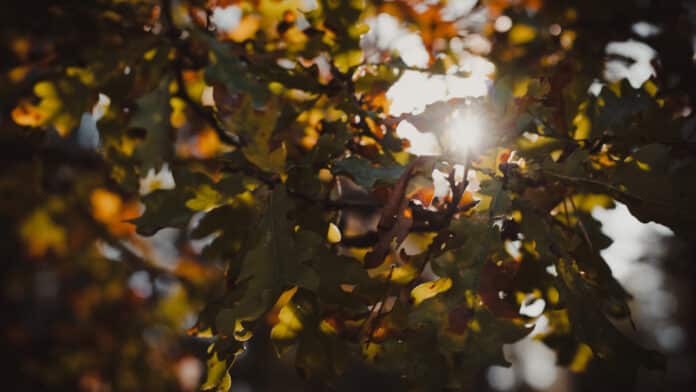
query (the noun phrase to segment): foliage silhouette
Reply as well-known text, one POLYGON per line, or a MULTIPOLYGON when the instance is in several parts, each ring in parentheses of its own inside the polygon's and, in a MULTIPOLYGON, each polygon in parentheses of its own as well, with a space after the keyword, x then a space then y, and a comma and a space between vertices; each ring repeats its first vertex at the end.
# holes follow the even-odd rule
POLYGON ((3 15, 0 96, 3 155, 2 180, 3 252, 9 256, 3 281, 9 320, 3 339, 20 354, 23 369, 17 376, 17 388, 78 386, 86 391, 195 389, 170 371, 193 354, 208 359, 202 390, 227 390, 234 381, 228 373, 247 349, 270 338, 279 357, 290 358, 307 383, 322 389, 339 388, 341 376, 363 366, 408 390, 468 390, 486 367, 507 364, 501 348, 530 334, 536 318, 519 314, 520 304, 543 298, 550 328, 537 337, 559 354, 559 363, 579 373, 590 364, 611 374, 611 387, 630 388, 640 368, 661 369, 663 356, 633 342, 617 326, 617 320, 631 320, 626 292, 599 253, 610 245, 591 209, 623 202, 639 220, 660 222, 688 241, 696 238, 694 71, 692 48, 696 9, 679 0, 642 7, 634 1, 479 1, 452 15, 455 2, 295 0, 259 1, 142 0, 40 1, 12 4, 3 15), (418 112, 391 113, 389 88, 411 71, 442 77, 476 77, 467 60, 483 61, 482 54, 495 64, 484 95, 434 102, 418 112), (603 71, 609 60, 630 67, 635 60, 605 53, 608 43, 629 39, 632 24, 646 19, 663 31, 641 39, 653 47, 655 74, 639 83, 603 71), (427 60, 414 65, 392 36, 367 23, 377 14, 391 15, 402 34, 417 33, 427 60), (440 140, 440 153, 416 157, 396 128, 407 122, 440 140), (176 228, 174 262, 165 263, 149 238, 166 228, 176 228), (454 122, 461 113, 472 113, 485 125, 478 146, 456 149, 472 120, 454 122), (151 293, 139 291, 133 273, 140 270, 149 280, 151 293), (223 13, 236 12, 236 23, 226 30, 223 13), (198 316, 185 335, 180 333, 193 311, 198 316), (50 352, 30 360, 40 343, 50 352), (21 287, 35 287, 39 303, 21 287), (56 321, 50 332, 41 325, 56 321))

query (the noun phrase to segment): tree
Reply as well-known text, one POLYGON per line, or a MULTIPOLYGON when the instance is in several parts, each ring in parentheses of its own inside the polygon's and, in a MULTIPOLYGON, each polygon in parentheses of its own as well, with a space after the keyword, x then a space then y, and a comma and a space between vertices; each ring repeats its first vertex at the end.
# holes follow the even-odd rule
MULTIPOLYGON (((470 389, 482 369, 506 362, 501 347, 529 335, 536 318, 518 313, 522 302, 543 298, 550 329, 539 338, 558 353, 560 364, 579 372, 593 365, 611 387, 630 387, 639 368, 659 369, 664 363, 660 354, 632 342, 612 321, 630 319, 629 294, 614 277, 599 252, 611 243, 590 211, 622 201, 639 220, 660 222, 688 241, 695 235, 694 68, 692 41, 696 11, 688 2, 585 1, 300 1, 102 0, 90 2, 46 0, 13 4, 3 15, 0 96, 3 148, 2 197, 3 254, 15 256, 5 264, 6 309, 14 313, 4 339, 25 358, 40 350, 42 338, 50 353, 24 362, 18 385, 63 388, 77 378, 82 389, 155 390, 178 388, 169 367, 192 351, 208 358, 202 389, 228 390, 235 361, 247 348, 270 338, 278 355, 293 357, 295 367, 310 384, 331 390, 345 371, 363 365, 406 390, 470 389), (479 95, 439 100, 415 112, 394 113, 389 89, 406 74, 417 72, 449 83, 478 73, 487 90, 479 95), (178 249, 176 265, 162 265, 146 238, 165 228, 180 228, 170 245, 178 249), (425 157, 408 152, 415 144, 396 130, 407 123, 439 140, 439 152, 425 157), (187 337, 177 333, 191 308, 199 314, 187 337), (631 72, 639 65, 656 71, 640 81, 631 72), (485 56, 496 66, 494 71, 475 70, 485 56), (20 288, 36 286, 39 303, 20 288), (137 291, 138 281, 149 281, 151 293, 137 291), (631 51, 642 50, 649 59, 630 59, 631 51), (481 134, 477 145, 465 138, 478 129, 481 134), (634 30, 646 44, 627 40, 634 30), (43 320, 57 320, 47 332, 43 320), (191 243, 206 238, 200 251, 191 243), (50 368, 57 359, 65 368, 50 368)), ((194 387, 178 379, 181 390, 194 387)))

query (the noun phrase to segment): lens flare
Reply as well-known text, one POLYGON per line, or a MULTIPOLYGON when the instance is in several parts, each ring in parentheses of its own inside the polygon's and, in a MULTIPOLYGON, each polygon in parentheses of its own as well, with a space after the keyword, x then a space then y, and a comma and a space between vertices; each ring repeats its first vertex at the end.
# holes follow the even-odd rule
POLYGON ((449 121, 450 125, 447 130, 444 136, 444 149, 456 155, 466 155, 480 146, 482 137, 486 126, 484 119, 474 111, 455 111, 452 115, 449 121))

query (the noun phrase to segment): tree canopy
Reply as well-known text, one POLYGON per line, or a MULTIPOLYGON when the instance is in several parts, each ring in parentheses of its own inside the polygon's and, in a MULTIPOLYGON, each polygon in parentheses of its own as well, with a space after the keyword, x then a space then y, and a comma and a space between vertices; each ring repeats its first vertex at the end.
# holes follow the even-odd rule
POLYGON ((196 390, 200 382, 178 380, 172 369, 185 363, 189 351, 207 360, 201 390, 227 391, 234 382, 230 375, 247 350, 270 339, 278 358, 289 358, 307 384, 331 391, 350 368, 366 367, 402 391, 470 390, 481 371, 492 365, 507 365, 501 347, 527 337, 542 314, 550 325, 535 337, 558 353, 558 364, 578 373, 595 366, 613 387, 630 388, 639 369, 664 368, 663 355, 633 342, 617 325, 631 322, 630 295, 614 277, 600 252, 611 244, 591 210, 621 202, 641 221, 662 223, 687 242, 696 239, 696 146, 694 42, 696 10, 688 1, 510 0, 457 1, 299 0, 38 0, 7 5, 1 15, 0 119, 3 163, 0 178, 4 301, 8 320, 3 339, 21 358, 17 385, 94 390, 196 390), (418 103, 434 84, 418 84, 417 80, 436 82, 446 91, 433 102, 418 103), (534 317, 520 313, 520 305, 543 299, 544 311, 534 317), (415 97, 414 104, 395 105, 402 96, 415 97))

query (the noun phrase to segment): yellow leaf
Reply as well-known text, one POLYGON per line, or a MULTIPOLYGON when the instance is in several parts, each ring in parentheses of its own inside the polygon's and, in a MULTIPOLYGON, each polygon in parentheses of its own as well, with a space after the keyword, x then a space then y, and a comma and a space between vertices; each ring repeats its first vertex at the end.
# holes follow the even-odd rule
POLYGON ((574 117, 573 121, 573 125, 575 125, 574 139, 579 140, 583 140, 588 138, 590 134, 591 128, 591 122, 588 116, 582 110, 574 117))
POLYGON ((411 292, 411 296, 416 306, 425 300, 433 297, 440 293, 444 292, 450 289, 452 285, 452 280, 449 278, 441 278, 433 281, 420 284, 414 288, 411 292))
POLYGON ((369 25, 364 23, 356 23, 358 24, 351 25, 348 32, 351 37, 358 38, 369 31, 369 25))
POLYGON ((214 130, 210 128, 206 128, 198 134, 195 140, 193 149, 196 156, 200 158, 209 158, 215 156, 223 147, 217 134, 214 130))
POLYGON ((186 124, 187 119, 185 113, 186 103, 181 98, 177 97, 170 98, 170 105, 172 109, 170 116, 170 124, 175 128, 179 128, 186 124))
POLYGON ((48 118, 48 114, 42 111, 36 106, 28 102, 24 101, 12 110, 11 115, 14 122, 21 126, 38 127, 44 124, 48 118))
POLYGON ((207 375, 206 379, 201 386, 201 390, 210 390, 216 388, 216 389, 222 384, 226 382, 225 380, 228 376, 228 364, 226 360, 218 358, 218 352, 210 352, 213 350, 213 346, 211 345, 208 350, 211 355, 207 361, 207 375))
POLYGON ((254 37, 260 26, 261 22, 261 18, 256 15, 248 15, 242 18, 242 19, 236 28, 227 34, 229 38, 237 42, 241 42, 254 37))
POLYGON ((603 194, 593 194, 590 193, 586 194, 577 194, 572 196, 572 202, 579 210, 587 213, 591 213, 594 208, 598 206, 604 208, 613 208, 614 204, 613 200, 610 196, 603 194))
POLYGON ((320 323, 319 327, 320 331, 328 335, 335 335, 337 334, 337 330, 335 326, 330 320, 324 319, 320 323))
POLYGON ((148 61, 149 61, 153 60, 157 53, 157 48, 153 48, 144 53, 143 58, 148 61))
POLYGON ((323 183, 329 183, 333 180, 333 176, 330 170, 325 168, 321 168, 323 169, 320 169, 318 175, 318 179, 323 183))
POLYGON ((640 161, 636 160, 635 162, 638 168, 643 171, 651 171, 651 167, 650 164, 640 161))
POLYGON ((515 45, 519 45, 527 43, 533 40, 536 36, 536 30, 534 27, 524 24, 515 24, 509 32, 508 39, 509 43, 515 45))
POLYGON ((204 184, 197 189, 196 193, 194 198, 187 200, 186 205, 189 209, 196 211, 206 211, 211 209, 219 205, 222 199, 222 195, 208 184, 204 184))
POLYGON ((409 264, 399 265, 401 266, 392 267, 392 256, 388 255, 384 262, 375 268, 368 270, 368 275, 373 279, 377 278, 383 280, 389 279, 392 283, 401 284, 409 283, 417 277, 419 272, 415 267, 409 264))
POLYGON ((338 69, 342 72, 348 72, 351 67, 361 64, 363 61, 363 54, 362 50, 349 50, 335 55, 334 59, 334 63, 338 69))
POLYGON ((342 238, 340 229, 333 223, 330 223, 328 228, 327 235, 327 241, 332 244, 340 243, 342 238))
POLYGON ((253 332, 252 331, 245 328, 242 322, 244 320, 237 319, 236 321, 235 319, 234 335, 234 339, 238 341, 243 342, 248 341, 253 336, 253 332))
POLYGON ((468 326, 470 330, 477 333, 481 331, 481 327, 479 322, 475 319, 471 319, 473 320, 469 321, 468 326))
POLYGON ((532 79, 526 78, 525 79, 519 80, 514 83, 512 91, 513 96, 519 98, 525 96, 527 93, 529 84, 531 80, 532 79))
POLYGON ((102 188, 97 188, 91 193, 90 200, 92 208, 92 214, 95 219, 100 222, 106 224, 110 223, 120 212, 123 203, 119 195, 102 188))
POLYGON ((225 374, 220 382, 216 388, 216 392, 228 392, 231 388, 232 382, 231 377, 229 373, 225 373, 225 374))
POLYGON ((369 361, 373 361, 377 355, 381 350, 381 345, 376 343, 371 342, 366 345, 362 345, 363 347, 363 354, 366 358, 369 361))
POLYGON ((575 31, 571 30, 565 30, 561 35, 560 40, 561 46, 565 49, 571 49, 574 44, 577 34, 575 31))
POLYGON ((18 83, 25 79, 25 78, 29 73, 32 69, 28 66, 19 66, 11 69, 7 74, 9 78, 9 80, 13 82, 14 83, 18 83))
POLYGON ((94 84, 95 79, 93 74, 90 70, 86 68, 74 67, 68 67, 66 70, 66 74, 69 76, 78 78, 82 83, 86 85, 90 85, 94 84))
POLYGON ((281 308, 278 317, 278 323, 271 329, 271 338, 275 340, 289 340, 295 338, 303 328, 303 324, 297 315, 293 304, 289 303, 281 308))
POLYGON ((651 97, 655 97, 656 96, 658 90, 658 86, 651 80, 649 80, 644 83, 643 88, 651 97))
POLYGON ((292 304, 288 304, 281 308, 278 318, 279 318, 279 322, 286 325, 290 328, 294 330, 302 330, 302 323, 297 316, 292 304))
POLYGON ((410 264, 407 264, 399 267, 395 267, 392 273, 391 278, 391 282, 399 284, 404 284, 408 283, 412 281, 416 278, 418 274, 418 270, 410 264))
MULTIPOLYGON (((37 83, 34 87, 34 94, 41 99, 38 105, 34 105, 28 102, 21 102, 12 112, 13 119, 17 124, 25 126, 38 127, 47 125, 51 123, 62 137, 69 134, 72 129, 78 125, 78 119, 70 113, 64 111, 64 107, 62 99, 56 86, 53 82, 45 81, 37 83)), ((63 86, 67 89, 71 88, 63 86)))
POLYGON ((593 354, 592 349, 586 344, 580 343, 573 359, 568 368, 572 372, 578 373, 582 372, 586 369, 587 365, 592 358, 593 354))
POLYGON ((37 257, 44 257, 50 249, 58 255, 64 255, 67 251, 67 236, 64 228, 56 224, 48 213, 43 210, 37 210, 24 220, 20 227, 20 236, 27 246, 27 251, 30 256, 37 257))
POLYGON ((558 290, 554 287, 549 287, 547 291, 547 297, 550 303, 553 304, 557 304, 560 298, 560 294, 558 290))

